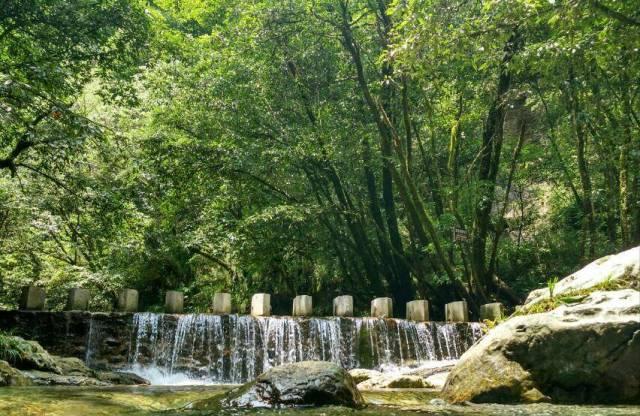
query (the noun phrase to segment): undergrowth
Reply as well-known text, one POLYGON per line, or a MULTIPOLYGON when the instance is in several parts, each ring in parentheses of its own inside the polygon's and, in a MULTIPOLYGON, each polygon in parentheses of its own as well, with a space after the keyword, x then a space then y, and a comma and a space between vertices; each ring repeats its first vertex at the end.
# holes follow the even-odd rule
POLYGON ((16 337, 4 331, 0 331, 0 359, 11 363, 15 363, 20 360, 31 351, 32 346, 22 338, 16 337))
POLYGON ((616 279, 609 278, 598 284, 589 288, 570 291, 557 295, 553 296, 553 291, 550 287, 550 297, 545 299, 525 308, 520 308, 510 316, 520 316, 548 312, 560 306, 564 305, 580 303, 592 293, 598 291, 612 291, 633 288, 635 278, 629 273, 623 277, 616 279))

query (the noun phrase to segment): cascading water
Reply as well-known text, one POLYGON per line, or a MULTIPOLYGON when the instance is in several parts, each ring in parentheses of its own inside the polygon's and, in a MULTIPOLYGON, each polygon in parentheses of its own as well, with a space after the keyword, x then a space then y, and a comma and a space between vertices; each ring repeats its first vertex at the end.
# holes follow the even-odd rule
POLYGON ((358 318, 305 318, 194 314, 172 315, 149 313, 136 313, 133 318, 133 326, 128 360, 130 369, 158 383, 177 384, 182 382, 221 383, 241 383, 252 379, 270 367, 287 363, 306 360, 334 361, 346 368, 381 368, 387 366, 405 367, 424 364, 431 361, 456 359, 483 335, 481 325, 477 323, 454 324, 429 322, 419 323, 396 319, 358 318))

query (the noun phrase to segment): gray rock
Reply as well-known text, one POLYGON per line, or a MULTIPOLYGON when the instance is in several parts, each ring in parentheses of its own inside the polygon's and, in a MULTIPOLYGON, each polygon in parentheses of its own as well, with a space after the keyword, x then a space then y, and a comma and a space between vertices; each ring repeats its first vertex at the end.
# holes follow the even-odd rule
POLYGON ((95 378, 100 381, 105 382, 116 385, 150 385, 149 381, 133 373, 126 372, 106 371, 101 371, 95 373, 95 378))
POLYGON ((107 382, 103 382, 92 377, 72 375, 63 375, 47 372, 35 370, 23 371, 22 373, 30 379, 33 384, 38 385, 53 386, 53 385, 76 386, 96 386, 100 387, 111 386, 111 384, 107 382))
POLYGON ((95 372, 86 366, 83 361, 77 358, 73 357, 65 357, 51 356, 55 361, 57 365, 61 370, 62 375, 71 376, 95 377, 95 372))
POLYGON ((356 408, 364 407, 365 403, 352 378, 346 370, 333 363, 317 361, 306 361, 275 367, 260 375, 255 381, 233 390, 228 393, 221 403, 223 407, 246 408, 266 408, 304 406, 338 405, 356 408))
POLYGON ((606 292, 594 292, 580 304, 563 305, 550 312, 516 317, 497 326, 484 338, 465 353, 451 373, 443 390, 444 397, 451 402, 533 402, 551 400, 557 402, 582 403, 640 403, 640 292, 632 289, 606 292))

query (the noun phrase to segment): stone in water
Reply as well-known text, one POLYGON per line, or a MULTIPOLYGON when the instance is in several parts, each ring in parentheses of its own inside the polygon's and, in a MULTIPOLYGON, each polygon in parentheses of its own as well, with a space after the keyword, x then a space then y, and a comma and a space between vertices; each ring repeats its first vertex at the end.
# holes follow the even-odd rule
POLYGON ((138 312, 138 297, 139 299, 138 291, 134 289, 124 289, 120 291, 118 298, 118 305, 117 310, 123 312, 138 312))
POLYGON ((270 298, 270 294, 260 293, 253 295, 251 305, 251 315, 256 316, 270 316, 271 312, 270 298))
POLYGON ((334 298, 333 303, 333 315, 340 317, 353 317, 353 297, 349 295, 342 295, 334 298))
POLYGON ((43 310, 45 305, 46 294, 44 289, 40 287, 34 286, 27 286, 22 288, 21 296, 19 306, 21 310, 43 310))
POLYGON ((458 301, 454 302, 448 303, 445 306, 445 316, 447 322, 468 322, 468 307, 466 301, 458 301))
POLYGON ((73 288, 68 291, 67 303, 65 309, 65 310, 72 311, 85 311, 88 309, 88 305, 90 297, 90 293, 88 289, 78 288, 73 288))
POLYGON ((179 314, 183 312, 184 298, 184 293, 177 291, 167 291, 165 298, 165 312, 172 314, 179 314))
POLYGON ((496 303, 491 303, 480 306, 480 321, 488 320, 492 321, 496 321, 503 318, 503 307, 501 303, 495 302, 496 303))
POLYGON ((214 314, 231 314, 231 295, 228 293, 215 293, 213 299, 213 303, 212 308, 214 314))
POLYGON ((293 303, 293 307, 292 316, 312 316, 312 297, 307 295, 299 295, 294 298, 293 303))
POLYGON ((394 315, 392 314, 393 308, 392 303, 392 299, 387 297, 377 298, 371 301, 371 316, 381 318, 390 318, 394 315))
POLYGON ((428 321, 429 319, 429 307, 428 301, 424 300, 415 300, 406 303, 406 319, 409 320, 421 322, 428 321))

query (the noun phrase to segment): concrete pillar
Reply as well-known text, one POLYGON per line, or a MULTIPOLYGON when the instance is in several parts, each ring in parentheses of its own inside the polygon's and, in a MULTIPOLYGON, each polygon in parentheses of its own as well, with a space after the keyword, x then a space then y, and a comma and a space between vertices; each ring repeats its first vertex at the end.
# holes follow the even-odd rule
POLYGON ((90 298, 90 294, 89 290, 81 288, 73 288, 68 291, 67 303, 65 309, 65 310, 70 311, 84 311, 88 310, 88 306, 90 298))
POLYGON ((213 303, 212 308, 214 314, 230 314, 232 309, 231 304, 231 295, 228 293, 215 293, 213 299, 213 303))
POLYGON ((183 313, 184 299, 184 293, 177 291, 167 291, 165 298, 165 313, 176 314, 183 313))
POLYGON ((292 316, 312 316, 312 297, 307 295, 299 295, 294 298, 293 303, 293 307, 292 316))
POLYGON ((334 298, 333 303, 333 315, 340 317, 352 317, 354 313, 353 306, 353 297, 349 295, 342 295, 334 298))
POLYGON ((45 289, 40 287, 34 286, 26 286, 22 288, 19 304, 19 310, 43 310, 45 306, 46 294, 45 289))
POLYGON ((429 304, 427 300, 415 300, 406 303, 406 319, 409 320, 423 322, 429 320, 429 304))
POLYGON ((119 292, 117 310, 123 312, 138 312, 138 302, 139 298, 138 291, 134 289, 123 289, 119 292))
POLYGON ((271 316, 270 294, 259 293, 253 295, 251 305, 251 315, 256 316, 271 316))
POLYGON ((480 306, 480 321, 486 320, 495 321, 499 320, 503 318, 503 307, 501 303, 495 302, 496 303, 491 303, 480 306))
POLYGON ((447 322, 468 322, 468 307, 466 301, 458 301, 454 302, 448 303, 445 306, 445 316, 447 322))
POLYGON ((391 318, 393 315, 393 310, 392 299, 387 297, 377 298, 371 301, 371 316, 381 318, 391 318))

